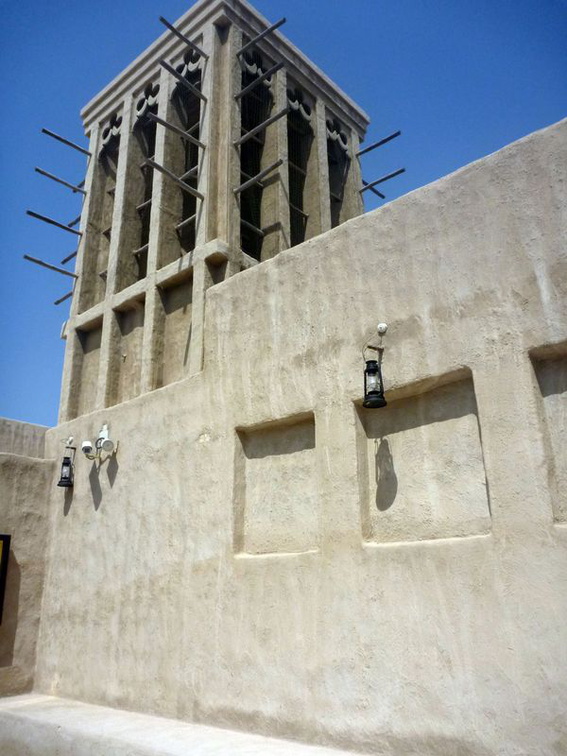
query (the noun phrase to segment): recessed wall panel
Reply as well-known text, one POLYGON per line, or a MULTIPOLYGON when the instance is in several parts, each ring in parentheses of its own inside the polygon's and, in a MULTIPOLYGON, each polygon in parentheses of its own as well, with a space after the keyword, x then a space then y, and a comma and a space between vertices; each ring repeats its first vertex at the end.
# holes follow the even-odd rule
POLYGON ((80 416, 94 410, 96 405, 99 374, 101 340, 102 336, 102 322, 88 330, 78 329, 75 334, 76 344, 75 357, 73 363, 73 379, 71 384, 70 413, 72 417, 80 416))
POLYGON ((484 534, 490 531, 490 513, 475 398, 472 380, 463 380, 414 396, 389 403, 386 408, 375 410, 357 408, 361 426, 359 457, 359 474, 361 490, 361 519, 364 540, 372 542, 400 542, 484 534))
POLYGON ((567 356, 557 358, 534 361, 534 367, 541 395, 543 420, 548 464, 549 481, 553 505, 553 511, 554 519, 559 522, 567 523, 567 452, 566 442, 567 432, 567 356))
POLYGON ((234 532, 235 550, 252 554, 303 552, 317 549, 319 541, 319 500, 316 470, 315 427, 314 419, 312 415, 300 419, 269 424, 256 429, 238 431, 235 472, 235 511, 234 532))
POLYGON ((156 367, 157 373, 156 386, 160 387, 181 379, 185 376, 188 367, 192 328, 192 278, 191 276, 160 291, 161 310, 160 315, 160 334, 161 338, 156 360, 156 367))
POLYGON ((113 327, 112 368, 108 380, 108 405, 113 405, 126 401, 139 395, 140 391, 141 367, 144 318, 144 303, 136 302, 126 309, 115 312, 115 321, 113 327))

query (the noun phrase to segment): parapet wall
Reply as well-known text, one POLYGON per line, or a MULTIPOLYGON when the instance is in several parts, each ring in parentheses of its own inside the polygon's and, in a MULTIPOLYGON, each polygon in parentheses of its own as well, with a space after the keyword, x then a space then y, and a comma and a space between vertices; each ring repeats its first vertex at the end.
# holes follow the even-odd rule
POLYGON ((562 122, 368 215, 352 220, 206 291, 203 372, 127 402, 71 421, 47 433, 48 454, 57 456, 61 436, 94 437, 104 421, 119 444, 117 453, 99 463, 78 457, 72 495, 51 486, 51 540, 35 684, 41 693, 373 752, 447 754, 560 753, 567 740, 563 713, 567 704, 564 628, 567 624, 567 529, 564 454, 567 346, 565 229, 567 122, 562 122), (372 412, 361 408, 362 346, 380 319, 389 323, 384 364, 389 408, 372 412))
POLYGON ((0 453, 6 453, 34 457, 43 458, 44 454, 45 438, 47 427, 23 422, 16 421, 4 418, 0 418, 0 453))
POLYGON ((0 533, 11 536, 11 545, 8 559, 7 576, 0 632, 0 696, 11 695, 32 690, 36 648, 43 585, 48 528, 47 523, 53 467, 53 461, 43 459, 47 427, 0 418, 0 533))
POLYGON ((53 461, 13 454, 0 453, 0 533, 11 535, 11 547, 9 553, 2 622, 0 626, 0 696, 20 694, 32 689, 46 560, 49 503, 54 466, 53 461))

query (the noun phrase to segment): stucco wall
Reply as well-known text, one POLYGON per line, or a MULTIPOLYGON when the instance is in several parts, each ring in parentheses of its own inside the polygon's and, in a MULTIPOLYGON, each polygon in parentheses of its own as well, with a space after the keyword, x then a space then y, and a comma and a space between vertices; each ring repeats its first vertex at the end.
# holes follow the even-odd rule
POLYGON ((563 491, 550 483, 565 421, 563 369, 567 353, 566 252, 567 121, 560 123, 366 216, 362 216, 207 291, 204 372, 128 402, 75 420, 48 433, 48 452, 54 457, 61 436, 94 437, 105 420, 119 445, 117 454, 98 465, 78 456, 72 496, 51 487, 51 540, 35 683, 40 692, 137 710, 382 753, 474 754, 563 753, 567 747, 564 713, 567 705, 567 532, 563 491), (362 375, 361 347, 381 319, 389 323, 384 364, 389 408, 371 414, 360 407, 362 375))
MULTIPOLYGON (((50 460, 45 460, 14 454, 0 453, 0 532, 11 535, 11 539, 3 616, 0 628, 0 696, 9 695, 31 690, 33 681, 44 574, 50 492, 55 464, 50 460)), ((26 438, 27 426, 18 431, 14 429, 14 437, 26 438)))

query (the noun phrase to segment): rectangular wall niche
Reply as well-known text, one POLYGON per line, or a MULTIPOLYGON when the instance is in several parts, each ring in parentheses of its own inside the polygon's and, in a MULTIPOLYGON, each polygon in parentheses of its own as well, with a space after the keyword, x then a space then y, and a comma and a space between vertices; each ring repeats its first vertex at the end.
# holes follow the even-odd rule
POLYGON ((565 440, 567 432, 567 355, 557 356, 549 356, 544 353, 541 357, 532 355, 533 364, 542 400, 542 412, 550 488, 553 504, 553 511, 554 519, 558 522, 567 523, 567 457, 565 445, 565 440))
POLYGON ((89 325, 89 329, 80 329, 75 332, 76 341, 73 360, 70 405, 70 417, 77 417, 92 411, 96 405, 99 373, 101 339, 102 335, 102 321, 89 325))
POLYGON ((315 456, 315 424, 313 414, 298 416, 251 428, 237 430, 235 468, 234 511, 234 551, 252 554, 299 553, 316 550, 319 543, 319 502, 315 456))
POLYGON ((361 520, 364 540, 371 542, 404 542, 485 534, 490 531, 491 520, 473 384, 470 377, 392 402, 385 409, 367 410, 357 406, 359 421, 359 478, 361 489, 361 520))
POLYGON ((116 311, 112 329, 112 368, 109 375, 107 393, 107 405, 109 406, 126 401, 139 395, 140 389, 143 331, 144 323, 144 301, 131 302, 120 311, 116 311))
POLYGON ((187 374, 192 328, 192 291, 193 279, 191 273, 184 278, 161 288, 159 292, 161 306, 159 316, 158 344, 156 346, 156 387, 160 387, 182 379, 187 374))

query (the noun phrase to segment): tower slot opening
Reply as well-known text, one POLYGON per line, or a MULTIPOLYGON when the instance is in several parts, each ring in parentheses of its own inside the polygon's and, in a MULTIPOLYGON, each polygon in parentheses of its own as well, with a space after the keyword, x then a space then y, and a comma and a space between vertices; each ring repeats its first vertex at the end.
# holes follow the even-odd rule
MULTIPOLYGON (((240 193, 240 210, 241 224, 240 233, 242 250, 257 260, 261 259, 263 238, 262 227, 262 211, 263 183, 256 183, 240 193)), ((263 81, 241 98, 241 134, 244 135, 269 118, 274 102, 269 86, 269 81, 263 81)), ((250 138, 240 146, 241 184, 256 175, 265 167, 263 163, 266 129, 250 138)), ((254 81, 266 68, 257 52, 250 52, 243 55, 242 89, 254 81)))
POLYGON ((350 158, 348 152, 348 138, 337 120, 327 120, 327 149, 329 180, 330 198, 331 226, 336 228, 340 223, 346 182, 350 165, 350 158))
MULTIPOLYGON (((172 97, 174 116, 174 123, 198 141, 200 138, 201 100, 180 83, 175 87, 172 97)), ((177 159, 171 170, 193 189, 198 189, 199 153, 201 149, 197 145, 179 137, 181 144, 177 151, 177 159)), ((186 191, 182 191, 181 210, 179 221, 176 227, 181 247, 184 252, 188 252, 194 249, 196 242, 196 228, 197 198, 186 191)), ((200 67, 200 56, 195 52, 189 51, 186 55, 182 64, 177 67, 177 71, 184 75, 185 79, 197 89, 201 91, 202 79, 202 73, 200 67)))
MULTIPOLYGON (((294 246, 303 242, 306 238, 307 225, 309 216, 306 210, 305 193, 310 153, 314 137, 312 127, 299 108, 290 110, 287 120, 289 183, 290 225, 290 246, 294 246)), ((291 101, 289 92, 287 99, 291 101)))

